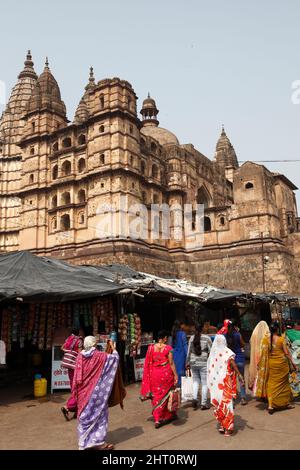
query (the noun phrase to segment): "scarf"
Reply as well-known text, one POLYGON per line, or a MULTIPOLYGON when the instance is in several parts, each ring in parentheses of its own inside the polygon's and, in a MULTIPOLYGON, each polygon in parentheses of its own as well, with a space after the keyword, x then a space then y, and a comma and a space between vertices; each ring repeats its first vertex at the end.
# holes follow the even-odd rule
POLYGON ((234 352, 230 350, 227 346, 226 339, 223 335, 218 334, 215 338, 210 353, 207 364, 208 373, 207 376, 207 383, 211 398, 211 403, 221 402, 223 395, 224 383, 227 373, 227 369, 229 360, 235 358, 234 352))
POLYGON ((270 333, 268 325, 265 321, 260 321, 256 326, 253 331, 250 340, 250 361, 248 379, 248 388, 251 390, 254 386, 257 375, 257 367, 260 360, 261 353, 262 341, 265 335, 270 333))
POLYGON ((224 335, 228 333, 228 328, 231 323, 232 323, 229 319, 225 319, 224 322, 223 326, 217 333, 217 334, 224 335))

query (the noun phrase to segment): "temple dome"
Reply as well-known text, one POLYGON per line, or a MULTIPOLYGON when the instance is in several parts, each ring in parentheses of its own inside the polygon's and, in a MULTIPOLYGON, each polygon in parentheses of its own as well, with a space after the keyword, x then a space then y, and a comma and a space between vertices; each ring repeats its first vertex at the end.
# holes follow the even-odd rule
POLYGON ((158 127, 159 123, 157 116, 159 112, 157 108, 155 100, 151 98, 148 92, 148 96, 143 102, 142 108, 140 112, 143 116, 141 133, 146 136, 149 136, 155 139, 162 145, 179 145, 179 142, 177 138, 173 133, 166 129, 158 127))
POLYGON ((155 139, 162 145, 168 145, 172 144, 179 145, 179 142, 177 138, 173 133, 166 129, 160 127, 152 126, 147 126, 149 125, 145 126, 141 129, 141 133, 146 136, 149 136, 155 139))

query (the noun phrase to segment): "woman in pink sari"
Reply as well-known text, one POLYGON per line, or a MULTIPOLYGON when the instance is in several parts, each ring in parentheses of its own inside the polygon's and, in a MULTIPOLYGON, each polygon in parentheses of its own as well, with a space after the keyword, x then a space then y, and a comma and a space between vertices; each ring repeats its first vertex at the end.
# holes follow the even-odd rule
POLYGON ((112 341, 110 343, 112 354, 101 352, 96 349, 96 338, 92 336, 87 336, 84 341, 84 350, 77 357, 73 385, 73 395, 76 400, 78 409, 78 424, 79 450, 112 450, 115 446, 106 442, 106 438, 108 426, 108 402, 114 382, 119 362, 119 356, 112 341))
POLYGON ((178 382, 178 378, 174 362, 173 361, 172 347, 166 344, 168 340, 168 333, 164 330, 159 332, 158 337, 158 342, 149 346, 145 361, 140 399, 144 401, 151 398, 153 407, 152 412, 155 423, 155 427, 157 428, 172 421, 177 418, 176 412, 172 412, 168 411, 168 399, 171 391, 178 382))

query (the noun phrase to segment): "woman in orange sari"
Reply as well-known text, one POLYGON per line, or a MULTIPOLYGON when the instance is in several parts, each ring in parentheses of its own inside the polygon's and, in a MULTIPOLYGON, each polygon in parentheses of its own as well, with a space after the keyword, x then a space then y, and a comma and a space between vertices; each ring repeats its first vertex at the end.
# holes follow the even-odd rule
POLYGON ((273 414, 276 409, 287 409, 292 408, 290 404, 292 397, 291 388, 289 382, 289 361, 295 367, 283 337, 280 336, 280 330, 278 322, 274 322, 270 328, 270 335, 265 335, 262 342, 261 355, 259 365, 256 394, 257 397, 268 397, 268 410, 269 414, 273 414))
POLYGON ((178 377, 173 359, 172 347, 166 344, 168 340, 168 333, 164 330, 159 332, 158 337, 158 342, 149 346, 145 360, 140 400, 144 401, 151 398, 153 407, 152 412, 155 423, 155 428, 157 428, 172 421, 177 418, 176 412, 172 412, 168 411, 168 400, 171 391, 178 382, 178 377))

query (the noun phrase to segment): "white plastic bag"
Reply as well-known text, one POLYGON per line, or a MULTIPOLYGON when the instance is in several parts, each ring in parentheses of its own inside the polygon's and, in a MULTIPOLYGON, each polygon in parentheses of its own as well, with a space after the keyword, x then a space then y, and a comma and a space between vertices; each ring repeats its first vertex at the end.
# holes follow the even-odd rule
POLYGON ((184 402, 188 401, 193 400, 193 380, 191 376, 185 376, 181 377, 181 401, 184 402))

